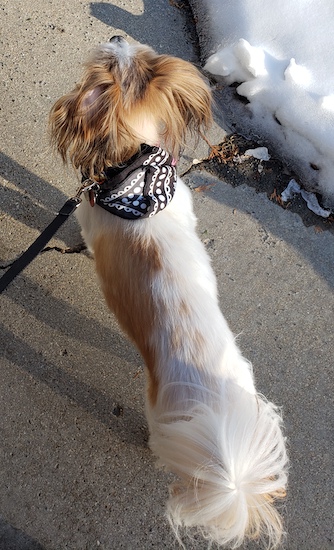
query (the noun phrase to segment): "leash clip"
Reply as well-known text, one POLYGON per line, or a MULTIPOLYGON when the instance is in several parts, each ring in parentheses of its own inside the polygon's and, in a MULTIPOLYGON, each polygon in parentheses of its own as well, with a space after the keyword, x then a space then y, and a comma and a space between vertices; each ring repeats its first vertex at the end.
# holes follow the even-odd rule
POLYGON ((99 190, 99 184, 95 181, 90 178, 89 178, 85 180, 84 180, 81 186, 79 187, 75 196, 75 198, 80 198, 82 193, 84 193, 92 190, 97 191, 99 190))
POLYGON ((76 196, 75 194, 75 199, 78 199, 81 203, 81 195, 84 193, 88 201, 90 202, 91 206, 94 206, 96 202, 96 197, 100 187, 98 183, 90 178, 87 178, 82 184, 78 190, 76 196))

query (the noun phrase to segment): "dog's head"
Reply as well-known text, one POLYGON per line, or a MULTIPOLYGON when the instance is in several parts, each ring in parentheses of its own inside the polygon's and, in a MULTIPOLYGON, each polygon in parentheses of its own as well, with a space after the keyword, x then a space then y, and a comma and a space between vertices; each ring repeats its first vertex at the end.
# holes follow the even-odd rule
POLYGON ((62 156, 64 162, 68 157, 73 165, 92 177, 97 175, 107 166, 112 166, 124 162, 137 152, 140 144, 144 142, 154 145, 161 145, 177 159, 188 130, 196 132, 207 127, 211 121, 211 96, 210 91, 197 69, 186 61, 165 55, 159 55, 147 46, 130 44, 118 35, 97 48, 92 57, 86 64, 82 80, 73 91, 59 99, 53 107, 50 116, 51 139, 62 156))

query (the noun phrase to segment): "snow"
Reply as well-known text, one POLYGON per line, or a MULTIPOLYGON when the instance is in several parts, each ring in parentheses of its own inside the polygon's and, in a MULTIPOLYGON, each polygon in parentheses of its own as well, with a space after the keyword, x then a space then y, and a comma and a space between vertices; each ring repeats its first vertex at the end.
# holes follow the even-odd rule
POLYGON ((208 3, 209 17, 220 34, 220 45, 206 61, 205 69, 215 75, 222 75, 228 84, 238 83, 237 92, 249 101, 247 106, 252 115, 250 123, 258 134, 271 141, 285 157, 298 167, 299 183, 308 190, 320 192, 325 207, 334 209, 334 69, 333 58, 334 36, 334 0, 282 0, 278 3, 267 0, 213 0, 208 3))
POLYGON ((316 195, 313 193, 308 192, 301 188, 299 184, 293 179, 291 179, 288 185, 281 195, 282 202, 287 202, 292 199, 295 194, 300 194, 306 202, 309 209, 321 217, 326 218, 330 216, 330 211, 324 209, 320 206, 318 201, 316 195))

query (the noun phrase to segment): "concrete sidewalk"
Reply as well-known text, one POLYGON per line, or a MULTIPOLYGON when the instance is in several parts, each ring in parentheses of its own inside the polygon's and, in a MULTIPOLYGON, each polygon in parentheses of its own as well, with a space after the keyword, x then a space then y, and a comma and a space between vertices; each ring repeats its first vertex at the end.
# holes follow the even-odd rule
MULTIPOLYGON (((154 468, 154 460, 148 448, 143 396, 144 380, 142 359, 122 334, 113 316, 108 312, 96 282, 93 261, 84 254, 64 254, 53 250, 41 254, 1 297, 0 441, 0 550, 68 550, 171 549, 178 547, 163 514, 169 476, 154 468)), ((330 550, 333 546, 333 346, 333 276, 334 246, 332 233, 304 226, 298 215, 282 209, 244 184, 236 187, 194 168, 185 177, 193 192, 201 237, 207 245, 218 278, 222 309, 245 355, 253 362, 258 389, 283 408, 291 460, 290 491, 282 510, 288 533, 284 550, 330 550)), ((33 5, 23 0, 5 1, 2 16, 3 87, 1 113, 2 130, 0 260, 3 264, 27 248, 77 186, 77 180, 50 152, 46 132, 47 115, 53 102, 73 85, 79 76, 82 62, 91 48, 118 32, 152 46, 157 50, 197 62, 198 54, 191 14, 179 3, 160 0, 91 3, 74 0, 64 3, 36 0, 33 5)), ((51 246, 73 246, 80 241, 79 227, 72 218, 52 241, 51 246)), ((198 536, 185 544, 188 550, 204 550, 208 545, 198 536)), ((217 144, 226 132, 217 123, 209 139, 217 144)), ((190 157, 202 157, 207 150, 188 151, 181 166, 187 167, 190 157)), ((244 549, 258 549, 254 543, 244 549)))

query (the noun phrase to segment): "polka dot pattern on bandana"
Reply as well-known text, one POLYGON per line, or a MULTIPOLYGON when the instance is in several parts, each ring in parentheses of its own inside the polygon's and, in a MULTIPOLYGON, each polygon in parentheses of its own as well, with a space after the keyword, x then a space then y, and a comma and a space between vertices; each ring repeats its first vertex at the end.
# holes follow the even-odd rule
POLYGON ((175 162, 171 155, 159 147, 152 147, 145 144, 141 146, 141 151, 121 167, 105 169, 106 178, 101 185, 96 197, 96 204, 116 215, 129 220, 135 220, 150 217, 165 209, 173 198, 177 178, 176 173, 175 162))

